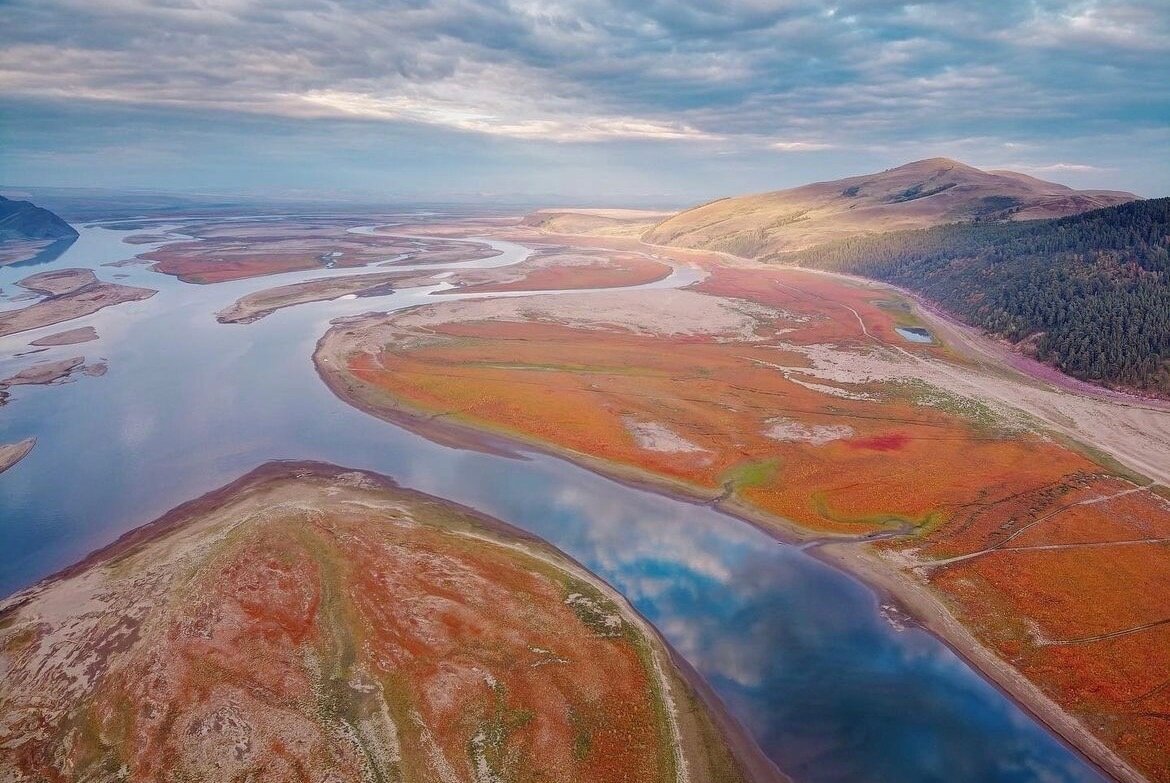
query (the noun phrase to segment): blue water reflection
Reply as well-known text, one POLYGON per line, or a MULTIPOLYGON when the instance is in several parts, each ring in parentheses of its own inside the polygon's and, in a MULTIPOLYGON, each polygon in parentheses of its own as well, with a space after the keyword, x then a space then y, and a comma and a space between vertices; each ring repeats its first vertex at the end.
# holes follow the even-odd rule
MULTIPOLYGON (((933 637, 917 629, 901 630, 884 619, 871 590, 799 549, 777 543, 755 528, 709 509, 620 485, 542 454, 513 459, 441 447, 341 404, 319 380, 309 360, 314 341, 337 315, 425 302, 426 291, 401 292, 380 300, 341 301, 285 310, 249 326, 219 325, 210 314, 249 290, 276 284, 274 279, 202 287, 184 285, 139 267, 113 269, 99 265, 133 255, 116 232, 91 227, 64 256, 47 266, 92 266, 107 280, 113 272, 129 275, 125 281, 162 289, 153 299, 112 308, 69 326, 95 325, 101 341, 46 351, 45 358, 82 354, 109 360, 108 375, 50 388, 21 388, 0 412, 0 442, 36 435, 39 443, 26 460, 0 478, 0 594, 25 586, 181 502, 218 486, 269 459, 315 459, 389 474, 403 484, 479 508, 549 540, 618 588, 709 682, 774 762, 801 781, 1091 781, 1100 775, 933 637)), ((9 355, 49 329, 0 340, 0 355, 9 355)), ((503 263, 523 256, 523 249, 503 243, 503 263)), ((28 272, 0 269, 0 288, 28 272)), ((0 373, 27 361, 2 360, 0 373)))

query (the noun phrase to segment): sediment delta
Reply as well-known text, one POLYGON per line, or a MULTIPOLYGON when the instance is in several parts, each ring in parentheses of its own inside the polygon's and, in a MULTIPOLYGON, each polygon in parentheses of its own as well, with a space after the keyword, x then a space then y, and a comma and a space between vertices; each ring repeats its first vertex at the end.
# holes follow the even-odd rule
POLYGON ((85 358, 79 356, 53 361, 36 363, 0 380, 0 389, 18 385, 45 385, 66 379, 74 372, 84 369, 85 358))
POLYGON ((538 250, 523 262, 503 267, 452 272, 448 281, 457 286, 443 293, 474 293, 582 289, 602 289, 641 285, 664 279, 671 273, 671 266, 641 253, 597 250, 579 251, 568 248, 538 250))

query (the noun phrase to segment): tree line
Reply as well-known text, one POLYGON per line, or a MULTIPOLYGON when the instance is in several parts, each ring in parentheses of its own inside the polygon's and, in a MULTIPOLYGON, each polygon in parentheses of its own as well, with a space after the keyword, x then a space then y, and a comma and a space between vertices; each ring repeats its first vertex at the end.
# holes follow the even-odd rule
POLYGON ((917 292, 967 322, 1020 344, 1070 375, 1090 381, 1170 395, 1170 198, 1134 202, 1058 219, 1015 222, 977 222, 851 238, 802 251, 772 255, 766 260, 862 275, 917 292))

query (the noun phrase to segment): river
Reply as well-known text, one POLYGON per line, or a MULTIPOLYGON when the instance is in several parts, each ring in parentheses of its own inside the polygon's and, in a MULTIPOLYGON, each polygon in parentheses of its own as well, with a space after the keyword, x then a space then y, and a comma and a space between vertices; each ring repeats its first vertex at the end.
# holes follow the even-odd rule
MULTIPOLYGON (((152 299, 120 305, 74 322, 0 339, 0 357, 22 350, 30 340, 69 328, 93 325, 102 337, 97 342, 51 349, 37 356, 49 359, 80 355, 109 362, 107 375, 49 387, 17 387, 0 414, 0 443, 37 436, 32 454, 0 478, 0 595, 28 585, 182 502, 222 485, 268 459, 316 459, 390 475, 401 484, 465 504, 524 528, 556 545, 618 589, 704 677, 777 766, 800 781, 1090 781, 1103 779, 1097 771, 932 635, 887 619, 873 590, 851 577, 741 521, 709 508, 619 484, 551 456, 523 453, 518 459, 446 448, 353 409, 336 398, 317 377, 310 358, 315 342, 337 316, 424 303, 433 289, 405 290, 380 299, 339 300, 285 309, 250 325, 219 325, 212 314, 245 293, 311 277, 367 272, 371 269, 300 272, 208 286, 188 285, 140 266, 102 267, 152 247, 123 244, 127 232, 93 226, 60 259, 36 268, 0 268, 0 289, 13 294, 12 282, 35 271, 71 267, 95 268, 101 278, 159 289, 152 299)), ((492 242, 502 255, 464 266, 494 266, 521 261, 529 252, 518 244, 492 242)), ((0 378, 31 360, 0 360, 0 378)), ((657 285, 685 284, 695 273, 684 272, 657 285)))

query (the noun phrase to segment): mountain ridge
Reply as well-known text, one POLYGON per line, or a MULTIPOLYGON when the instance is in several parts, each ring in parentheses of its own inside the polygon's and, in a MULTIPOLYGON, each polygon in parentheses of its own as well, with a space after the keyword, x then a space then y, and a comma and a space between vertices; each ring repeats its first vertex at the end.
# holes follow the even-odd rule
POLYGON ((79 237, 78 232, 62 218, 51 211, 27 201, 13 200, 0 196, 0 266, 11 265, 29 265, 49 262, 56 258, 79 237))
POLYGON ((74 228, 56 214, 29 201, 10 200, 0 195, 0 241, 30 241, 55 240, 78 237, 78 233, 74 228))
POLYGON ((912 162, 882 171, 761 193, 717 199, 677 213, 651 227, 642 238, 651 243, 720 251, 751 258, 796 251, 854 236, 975 221, 1026 220, 1062 217, 1138 199, 1133 193, 1104 190, 1080 190, 1013 171, 985 171, 952 159, 936 157, 912 162))

